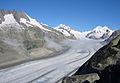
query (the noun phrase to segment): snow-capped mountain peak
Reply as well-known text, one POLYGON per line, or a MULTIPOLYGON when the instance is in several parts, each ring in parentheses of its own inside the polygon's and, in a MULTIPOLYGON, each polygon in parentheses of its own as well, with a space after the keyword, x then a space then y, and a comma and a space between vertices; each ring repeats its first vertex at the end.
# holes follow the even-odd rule
POLYGON ((87 38, 96 39, 105 39, 109 37, 113 32, 113 30, 111 30, 107 27, 105 26, 101 27, 103 26, 97 26, 97 27, 90 31, 86 36, 87 38))
POLYGON ((69 26, 66 26, 65 24, 61 24, 58 26, 54 28, 59 31, 65 35, 65 36, 69 37, 73 36, 72 37, 74 36, 76 39, 87 38, 85 37, 92 39, 105 39, 109 37, 113 32, 114 31, 105 26, 98 26, 92 30, 90 31, 80 32, 73 29, 69 26))
POLYGON ((70 30, 71 32, 71 28, 68 26, 64 24, 62 24, 58 25, 58 26, 53 29, 55 29, 61 32, 66 36, 70 36, 71 35, 70 30))
POLYGON ((93 29, 93 31, 100 32, 100 33, 105 32, 106 32, 113 31, 111 30, 106 26, 101 27, 103 26, 97 26, 97 27, 93 29))
MULTIPOLYGON (((16 30, 17 29, 21 30, 26 28, 22 26, 25 25, 27 27, 37 27, 41 29, 43 31, 50 31, 54 32, 52 30, 48 28, 48 25, 41 23, 40 23, 36 20, 27 15, 25 12, 21 12, 6 10, 0 10, 0 29, 3 30, 1 29, 5 30, 1 27, 8 26, 16 26, 16 30)), ((103 26, 98 26, 92 30, 91 31, 81 32, 75 30, 69 26, 64 24, 60 24, 60 25, 54 28, 55 29, 60 32, 64 34, 65 36, 69 38, 76 39, 87 38, 85 37, 92 39, 105 39, 109 37, 111 35, 113 31, 108 28, 109 27, 103 26)))
POLYGON ((75 30, 71 28, 71 27, 64 24, 61 24, 59 25, 53 29, 57 29, 55 30, 59 31, 69 38, 73 38, 78 39, 85 37, 85 34, 75 30))
POLYGON ((47 31, 51 31, 52 30, 42 27, 41 23, 40 23, 36 20, 32 18, 26 14, 27 18, 28 16, 29 21, 25 20, 27 19, 21 18, 20 17, 20 22, 26 24, 28 26, 29 26, 33 25, 38 27, 42 29, 43 30, 47 31))
POLYGON ((23 24, 27 26, 36 26, 40 28, 42 30, 47 31, 51 31, 51 30, 42 26, 42 24, 37 21, 29 16, 24 12, 19 12, 12 10, 0 10, 0 26, 5 26, 10 24, 11 26, 11 24, 14 25, 21 26, 19 25, 23 24))
POLYGON ((61 24, 56 27, 54 28, 56 29, 60 29, 71 30, 71 27, 67 25, 63 24, 61 24))

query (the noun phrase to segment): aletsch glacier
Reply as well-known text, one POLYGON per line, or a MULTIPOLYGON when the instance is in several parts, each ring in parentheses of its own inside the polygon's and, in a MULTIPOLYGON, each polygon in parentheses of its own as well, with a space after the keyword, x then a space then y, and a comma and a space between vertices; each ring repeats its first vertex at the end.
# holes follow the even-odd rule
POLYGON ((61 24, 53 29, 54 28, 50 28, 46 25, 38 22, 27 15, 26 13, 7 10, 0 10, 0 61, 1 65, 0 66, 1 68, 5 68, 0 70, 0 83, 24 83, 29 82, 38 83, 36 82, 43 83, 52 83, 59 82, 64 76, 69 75, 74 72, 92 56, 97 50, 103 46, 100 42, 107 38, 112 34, 113 30, 111 30, 105 26, 104 27, 100 26, 98 26, 94 29, 90 31, 82 32, 76 31, 72 29, 68 26, 61 24), (7 68, 5 67, 12 65, 13 65, 13 64, 15 65, 7 68), (22 63, 23 64, 16 65, 16 63, 22 63), (24 63, 21 62, 27 61, 24 63), (34 60, 37 59, 39 60, 34 60), (33 60, 35 61, 30 61, 33 60))

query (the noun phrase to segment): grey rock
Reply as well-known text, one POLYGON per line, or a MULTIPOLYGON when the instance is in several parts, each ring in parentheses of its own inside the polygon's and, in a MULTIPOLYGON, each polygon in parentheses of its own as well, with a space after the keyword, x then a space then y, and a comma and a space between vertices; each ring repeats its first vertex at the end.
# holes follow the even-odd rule
POLYGON ((85 81, 89 81, 89 83, 94 83, 95 80, 99 80, 100 79, 97 73, 92 73, 90 74, 78 75, 69 77, 65 77, 62 82, 63 83, 84 83, 85 81))

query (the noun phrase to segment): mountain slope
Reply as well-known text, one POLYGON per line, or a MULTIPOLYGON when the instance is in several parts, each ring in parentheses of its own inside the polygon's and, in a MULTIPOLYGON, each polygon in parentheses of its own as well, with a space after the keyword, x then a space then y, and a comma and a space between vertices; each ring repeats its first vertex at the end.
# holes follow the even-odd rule
POLYGON ((19 62, 33 59, 42 58, 47 56, 51 56, 58 52, 58 55, 60 51, 60 54, 63 50, 67 49, 67 45, 66 47, 63 46, 61 42, 65 39, 65 36, 59 32, 55 30, 51 29, 50 29, 46 26, 45 25, 38 22, 34 19, 33 19, 26 14, 27 13, 8 10, 0 10, 0 45, 0 67, 7 65, 12 64, 19 62))

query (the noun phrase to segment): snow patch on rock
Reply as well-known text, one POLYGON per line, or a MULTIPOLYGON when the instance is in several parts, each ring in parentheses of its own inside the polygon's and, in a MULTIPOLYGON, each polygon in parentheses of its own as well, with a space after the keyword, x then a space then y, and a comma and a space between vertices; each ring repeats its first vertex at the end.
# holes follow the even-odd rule
POLYGON ((4 19, 5 19, 0 25, 2 31, 2 27, 7 26, 16 26, 17 29, 23 29, 23 27, 21 27, 15 19, 13 15, 14 14, 6 14, 5 16, 4 14, 4 19))
POLYGON ((15 24, 13 23, 18 24, 14 18, 13 14, 6 14, 4 17, 5 21, 2 22, 2 24, 15 24))

